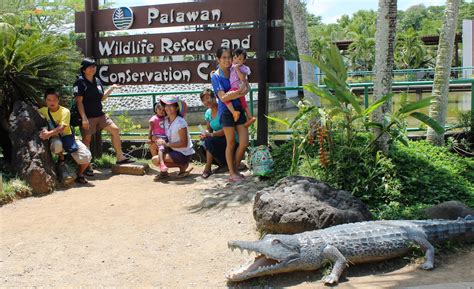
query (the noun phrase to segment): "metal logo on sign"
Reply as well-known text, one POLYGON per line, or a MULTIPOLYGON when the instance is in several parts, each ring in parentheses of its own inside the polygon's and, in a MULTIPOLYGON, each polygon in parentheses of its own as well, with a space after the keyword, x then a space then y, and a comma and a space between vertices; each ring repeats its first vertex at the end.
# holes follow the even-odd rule
POLYGON ((112 17, 112 18, 114 26, 118 29, 123 30, 129 29, 132 26, 133 22, 133 12, 130 8, 126 7, 120 7, 116 9, 115 10, 112 17))

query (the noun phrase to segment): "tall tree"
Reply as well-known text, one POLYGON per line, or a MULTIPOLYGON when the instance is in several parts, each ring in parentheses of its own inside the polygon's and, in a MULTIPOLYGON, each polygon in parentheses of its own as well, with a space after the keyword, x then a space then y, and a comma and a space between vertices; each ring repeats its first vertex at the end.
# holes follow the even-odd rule
MULTIPOLYGON (((379 0, 375 39, 376 39, 375 48, 375 70, 374 93, 375 102, 391 92, 392 80, 392 74, 394 62, 394 53, 396 30, 397 0, 379 0)), ((386 122, 384 116, 392 111, 392 106, 391 101, 387 102, 374 112, 373 117, 374 122, 381 123, 386 122)), ((385 134, 379 138, 377 144, 378 149, 386 153, 388 152, 388 144, 389 136, 385 134)), ((374 134, 378 135, 381 131, 377 128, 374 134)))
MULTIPOLYGON (((310 45, 308 30, 306 19, 306 13, 305 8, 302 3, 298 0, 288 0, 288 7, 290 11, 293 22, 293 26, 295 31, 295 37, 299 55, 303 55, 312 56, 310 45)), ((309 83, 314 82, 314 67, 308 62, 301 60, 300 64, 302 72, 302 79, 303 85, 309 83)), ((320 100, 318 96, 305 90, 304 93, 306 99, 310 100, 313 105, 320 106, 320 100)))
MULTIPOLYGON (((446 121, 449 89, 449 80, 454 48, 454 43, 460 4, 460 0, 447 0, 446 3, 442 29, 439 40, 434 79, 433 84, 432 95, 433 99, 430 108, 429 116, 437 121, 440 125, 444 127, 446 121)), ((427 136, 427 140, 431 143, 437 145, 444 145, 444 134, 439 134, 428 127, 427 136)))

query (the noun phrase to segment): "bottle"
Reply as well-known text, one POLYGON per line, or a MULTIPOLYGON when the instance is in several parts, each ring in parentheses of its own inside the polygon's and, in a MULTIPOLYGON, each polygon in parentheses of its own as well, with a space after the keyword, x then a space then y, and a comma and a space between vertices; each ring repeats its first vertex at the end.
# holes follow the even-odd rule
POLYGON ((201 134, 205 134, 205 131, 202 125, 200 123, 198 126, 201 133, 201 134))

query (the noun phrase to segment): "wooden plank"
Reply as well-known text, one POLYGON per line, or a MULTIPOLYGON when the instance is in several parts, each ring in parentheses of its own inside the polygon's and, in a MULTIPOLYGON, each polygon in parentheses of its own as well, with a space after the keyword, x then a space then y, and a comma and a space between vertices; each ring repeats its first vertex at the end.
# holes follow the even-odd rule
MULTIPOLYGON (((104 84, 109 85, 115 83, 127 85, 157 84, 204 83, 210 84, 210 73, 217 68, 215 61, 182 61, 180 62, 140 63, 128 64, 120 64, 100 65, 97 69, 97 75, 104 84)), ((266 81, 274 83, 280 83, 284 82, 284 61, 280 58, 269 59, 268 64, 268 75, 266 81)), ((249 80, 253 83, 258 82, 257 67, 257 59, 249 59, 246 63, 254 73, 250 75, 249 80)))
MULTIPOLYGON (((230 44, 232 48, 242 47, 249 51, 256 51, 258 45, 257 28, 243 29, 217 30, 191 32, 136 35, 109 37, 102 37, 95 41, 94 56, 96 59, 105 58, 128 57, 141 57, 173 55, 212 54, 223 44, 230 44)), ((268 49, 272 51, 284 50, 284 27, 269 28, 268 49)), ((76 41, 80 50, 84 52, 85 44, 84 38, 76 41)))
MULTIPOLYGON (((177 26, 184 26, 223 23, 250 22, 258 20, 258 0, 208 0, 200 2, 192 2, 134 7, 129 7, 133 10, 134 16, 133 24, 129 29, 157 28, 177 26), (211 13, 216 9, 220 10, 219 19, 216 14, 211 13), (201 14, 202 11, 209 11, 209 20, 207 20, 206 12, 201 14), (159 14, 156 13, 149 15, 150 11, 155 11, 158 10, 159 14)), ((112 31, 119 30, 113 25, 112 17, 115 9, 96 10, 93 14, 94 32, 106 31, 112 31)), ((283 19, 283 0, 272 0, 272 4, 268 16, 269 20, 283 19)), ((85 16, 84 12, 77 12, 75 15, 75 32, 80 33, 85 32, 85 16)))

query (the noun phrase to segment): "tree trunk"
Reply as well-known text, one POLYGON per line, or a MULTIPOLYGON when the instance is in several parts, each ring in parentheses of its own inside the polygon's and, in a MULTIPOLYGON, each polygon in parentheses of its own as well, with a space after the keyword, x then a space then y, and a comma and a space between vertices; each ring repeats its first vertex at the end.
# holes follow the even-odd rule
MULTIPOLYGON (((458 14, 459 12, 460 0, 447 0, 445 10, 443 27, 440 35, 438 49, 433 85, 432 94, 433 99, 430 107, 429 116, 438 122, 443 128, 445 125, 447 113, 449 87, 449 82, 450 72, 453 55, 455 35, 456 31, 458 14)), ((428 127, 427 136, 427 140, 431 143, 437 145, 444 145, 444 134, 438 134, 432 129, 428 127)))
MULTIPOLYGON (((306 21, 306 13, 305 9, 300 0, 288 0, 288 7, 290 11, 293 22, 295 33, 296 42, 298 50, 298 55, 305 55, 312 56, 309 41, 308 29, 306 21)), ((300 59, 300 63, 302 74, 302 81, 303 85, 310 83, 315 81, 314 74, 314 66, 307 62, 300 59)), ((305 90, 304 93, 305 98, 309 100, 313 105, 320 106, 320 101, 319 97, 305 90)))
MULTIPOLYGON (((375 48, 375 70, 374 93, 374 102, 391 92, 392 80, 392 74, 394 62, 394 53, 396 30, 397 2, 396 0, 379 0, 379 4, 375 37, 376 41, 375 48)), ((390 113, 392 109, 392 104, 390 100, 373 113, 373 121, 377 123, 383 123, 385 114, 390 113)), ((385 134, 379 138, 376 144, 378 149, 387 154, 389 148, 388 145, 389 136, 385 134)), ((374 130, 375 136, 379 136, 380 132, 379 128, 374 130)))

